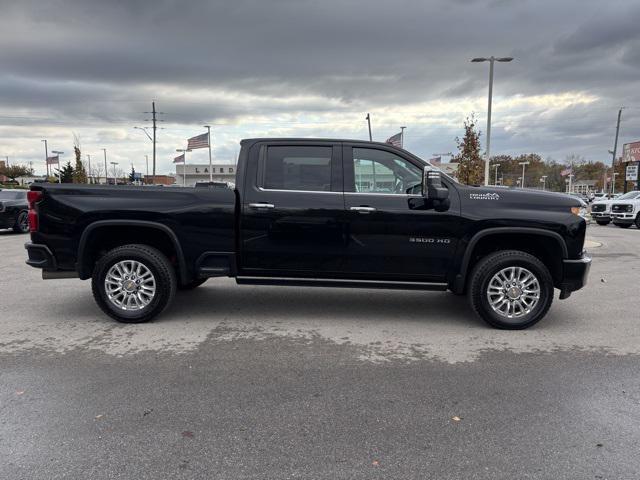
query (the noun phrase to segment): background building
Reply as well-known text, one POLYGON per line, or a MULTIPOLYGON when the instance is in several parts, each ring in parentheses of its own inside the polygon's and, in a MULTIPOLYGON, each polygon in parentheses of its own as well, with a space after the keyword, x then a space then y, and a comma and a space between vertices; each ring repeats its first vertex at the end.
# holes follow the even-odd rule
MULTIPOLYGON (((191 164, 187 163, 186 166, 183 164, 176 164, 175 183, 182 185, 183 181, 183 175, 186 169, 186 186, 193 186, 198 182, 207 182, 210 180, 209 169, 209 164, 191 164)), ((229 163, 229 164, 213 164, 212 180, 215 182, 229 182, 235 184, 236 172, 236 164, 229 163)))

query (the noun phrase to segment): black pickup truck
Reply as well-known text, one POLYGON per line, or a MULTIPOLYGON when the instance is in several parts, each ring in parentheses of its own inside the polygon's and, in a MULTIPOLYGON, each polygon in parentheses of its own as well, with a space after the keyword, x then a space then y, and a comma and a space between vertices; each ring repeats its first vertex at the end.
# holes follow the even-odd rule
POLYGON ((40 184, 32 186, 29 195, 31 242, 26 244, 29 265, 42 269, 44 279, 76 277, 92 280, 93 296, 103 311, 121 322, 143 322, 152 319, 168 306, 177 290, 195 288, 211 277, 228 276, 243 284, 448 290, 458 295, 468 294, 473 309, 493 327, 512 329, 526 328, 541 319, 550 308, 556 287, 562 300, 585 285, 591 261, 583 249, 587 222, 580 216, 581 202, 567 195, 515 189, 463 186, 411 153, 386 144, 362 141, 315 139, 250 139, 241 141, 235 188, 177 188, 40 184))

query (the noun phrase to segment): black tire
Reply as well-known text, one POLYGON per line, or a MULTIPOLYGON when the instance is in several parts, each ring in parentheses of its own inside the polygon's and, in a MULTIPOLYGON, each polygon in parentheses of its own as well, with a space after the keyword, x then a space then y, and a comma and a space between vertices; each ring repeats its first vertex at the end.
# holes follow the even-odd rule
POLYGON ((639 212, 636 218, 635 223, 635 224, 638 229, 640 229, 640 214, 639 212))
POLYGON ((605 226, 609 224, 611 222, 609 221, 596 220, 596 222, 598 225, 605 226))
POLYGON ((626 229, 631 227, 632 224, 628 223, 615 223, 618 227, 626 229))
POLYGON ((205 278, 203 279, 195 279, 185 284, 179 284, 178 286, 178 290, 186 291, 188 290, 192 290, 196 288, 205 283, 208 279, 209 278, 205 278))
POLYGON ((553 280, 547 267, 537 258, 525 252, 514 250, 506 250, 491 254, 481 259, 474 268, 469 281, 469 300, 474 311, 490 325, 496 328, 513 330, 529 328, 544 317, 552 304, 554 292, 553 280), (523 267, 536 277, 540 290, 538 302, 529 312, 517 318, 508 318, 494 311, 489 302, 487 293, 490 281, 499 271, 511 267, 523 267))
POLYGON ((13 231, 17 233, 28 233, 29 231, 28 215, 28 211, 24 210, 19 213, 14 226, 13 227, 13 231))
POLYGON ((118 321, 124 323, 141 323, 149 321, 162 312, 171 302, 175 294, 177 287, 176 273, 168 258, 161 252, 155 248, 146 245, 132 244, 118 247, 109 251, 96 263, 92 278, 92 290, 95 301, 105 313, 118 321), (155 292, 150 302, 145 306, 137 310, 124 310, 120 308, 108 298, 105 285, 105 278, 112 266, 121 261, 135 261, 140 263, 152 273, 155 281, 155 292))

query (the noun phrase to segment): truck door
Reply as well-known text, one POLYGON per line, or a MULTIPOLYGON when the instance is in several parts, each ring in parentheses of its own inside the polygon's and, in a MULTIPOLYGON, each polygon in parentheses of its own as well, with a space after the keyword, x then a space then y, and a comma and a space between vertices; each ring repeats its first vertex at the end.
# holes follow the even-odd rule
POLYGON ((348 235, 345 268, 354 274, 363 275, 373 279, 384 279, 430 281, 444 281, 448 267, 456 247, 456 231, 459 206, 455 190, 450 188, 450 207, 445 211, 435 211, 422 196, 421 191, 423 164, 416 159, 403 156, 394 149, 364 144, 345 144, 343 148, 345 205, 348 222, 348 235))
POLYGON ((245 178, 240 227, 240 261, 241 275, 311 277, 330 277, 340 270, 345 248, 345 216, 342 186, 342 152, 340 144, 325 142, 310 144, 306 142, 268 142, 256 144, 250 149, 245 178))

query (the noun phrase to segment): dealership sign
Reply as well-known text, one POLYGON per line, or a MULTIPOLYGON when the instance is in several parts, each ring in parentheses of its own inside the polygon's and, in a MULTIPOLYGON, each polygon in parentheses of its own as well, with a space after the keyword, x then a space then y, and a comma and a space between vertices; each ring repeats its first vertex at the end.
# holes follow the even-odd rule
POLYGON ((638 164, 635 164, 631 165, 627 165, 626 170, 626 180, 629 181, 636 181, 638 178, 638 164))
POLYGON ((640 141, 629 143, 623 145, 623 154, 622 159, 624 163, 633 162, 640 162, 640 141))

